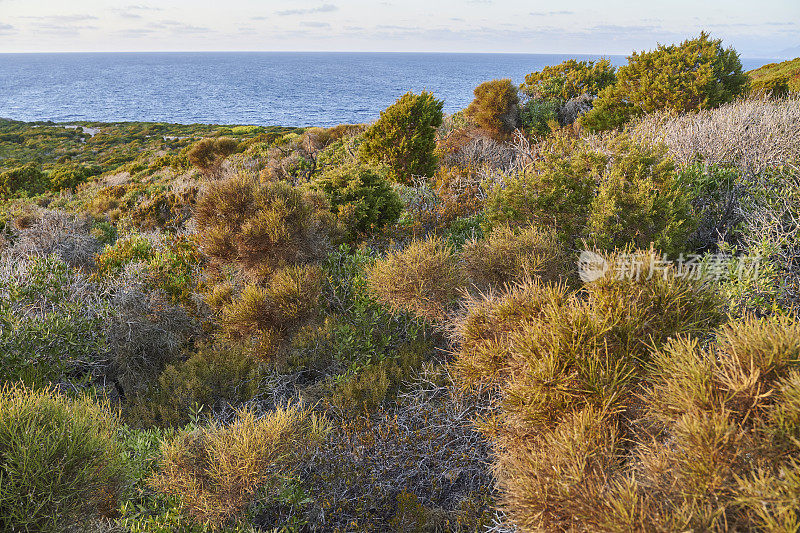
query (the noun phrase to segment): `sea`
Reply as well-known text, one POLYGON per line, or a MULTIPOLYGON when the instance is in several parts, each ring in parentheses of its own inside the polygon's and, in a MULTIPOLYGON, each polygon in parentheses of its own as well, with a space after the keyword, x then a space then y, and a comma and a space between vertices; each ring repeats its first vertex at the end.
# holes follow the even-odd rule
MULTIPOLYGON (((472 99, 474 87, 486 80, 507 78, 521 84, 526 74, 569 58, 600 59, 598 55, 402 53, 273 52, 195 52, 191 53, 90 53, 0 54, 0 117, 18 120, 63 122, 84 121, 114 122, 121 121, 292 126, 330 126, 343 123, 363 123, 375 120, 381 111, 406 92, 428 90, 444 102, 444 111, 452 113, 467 106, 472 99)), ((769 63, 771 59, 742 59, 743 66, 747 70, 769 63)), ((625 56, 604 56, 617 66, 626 63, 625 56)))

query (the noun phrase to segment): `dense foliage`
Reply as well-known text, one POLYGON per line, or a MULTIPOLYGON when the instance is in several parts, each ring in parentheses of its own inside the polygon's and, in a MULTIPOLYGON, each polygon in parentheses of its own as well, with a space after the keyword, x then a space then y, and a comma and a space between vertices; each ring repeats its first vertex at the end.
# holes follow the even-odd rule
POLYGON ((618 69, 616 83, 602 90, 593 110, 584 117, 583 124, 593 130, 609 129, 620 126, 630 117, 663 109, 682 112, 713 108, 730 101, 747 88, 747 77, 744 73, 737 53, 732 48, 723 49, 721 40, 711 38, 707 33, 702 33, 698 38, 686 40, 678 45, 659 45, 655 50, 646 52, 634 52, 628 59, 628 63, 618 69))
POLYGON ((0 527, 15 532, 78 531, 150 533, 341 531, 796 531, 800 525, 800 382, 800 170, 800 103, 785 81, 792 64, 771 65, 754 74, 748 96, 730 100, 744 89, 737 55, 703 33, 699 38, 632 56, 617 74, 608 62, 568 61, 529 75, 520 89, 505 79, 479 85, 470 108, 443 118, 442 103, 429 93, 404 95, 373 124, 303 129, 199 125, 0 122, 0 527), (620 129, 594 136, 584 127, 620 129))
POLYGON ((415 176, 429 177, 434 173, 436 166, 436 158, 434 154, 436 129, 441 125, 443 102, 434 98, 432 93, 424 91, 418 95, 409 92, 404 95, 394 104, 381 113, 381 117, 365 132, 363 142, 360 147, 360 153, 364 159, 387 166, 390 179, 400 183, 411 183, 415 176))

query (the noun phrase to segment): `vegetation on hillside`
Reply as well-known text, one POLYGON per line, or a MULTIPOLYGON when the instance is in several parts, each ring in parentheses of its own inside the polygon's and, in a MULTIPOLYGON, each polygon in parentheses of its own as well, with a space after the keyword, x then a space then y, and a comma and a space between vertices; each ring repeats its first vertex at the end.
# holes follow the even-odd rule
POLYGON ((607 62, 567 61, 530 74, 519 89, 507 79, 481 83, 469 108, 448 117, 431 93, 402 95, 374 124, 302 129, 201 125, 0 122, 0 529, 11 531, 181 532, 326 531, 796 531, 800 526, 800 147, 800 102, 796 94, 765 90, 754 82, 779 69, 766 68, 747 85, 735 52, 703 33, 697 38, 633 55, 618 71, 607 62))

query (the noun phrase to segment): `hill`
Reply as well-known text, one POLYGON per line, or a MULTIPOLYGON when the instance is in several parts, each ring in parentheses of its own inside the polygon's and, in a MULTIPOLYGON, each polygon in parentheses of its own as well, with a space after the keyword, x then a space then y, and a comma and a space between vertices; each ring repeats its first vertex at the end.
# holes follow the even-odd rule
POLYGON ((771 63, 746 73, 754 80, 761 80, 765 81, 781 77, 788 77, 789 83, 789 89, 794 92, 800 91, 800 57, 794 59, 785 61, 778 63, 771 63))

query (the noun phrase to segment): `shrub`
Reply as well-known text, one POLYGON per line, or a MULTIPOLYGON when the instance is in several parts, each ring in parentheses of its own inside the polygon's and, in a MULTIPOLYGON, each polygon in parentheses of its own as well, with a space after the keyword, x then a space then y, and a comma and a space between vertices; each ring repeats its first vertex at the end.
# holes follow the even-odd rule
POLYGON ((75 164, 67 164, 58 166, 51 170, 48 176, 51 189, 57 191, 64 189, 73 189, 91 177, 99 173, 99 169, 75 164))
POLYGON ((90 373, 103 367, 105 362, 105 340, 102 329, 109 317, 109 310, 94 294, 95 290, 80 273, 74 271, 55 255, 10 261, 6 257, 0 264, 0 378, 9 381, 22 379, 30 383, 38 381, 60 380, 64 375, 90 373))
POLYGON ((698 38, 683 41, 680 45, 659 45, 655 51, 634 53, 628 59, 628 64, 619 68, 616 84, 602 90, 597 106, 583 117, 582 123, 591 129, 596 130, 620 126, 623 120, 627 117, 663 109, 682 112, 713 108, 732 100, 746 89, 747 80, 736 52, 731 48, 723 49, 721 41, 712 39, 703 31, 698 38))
POLYGON ((548 141, 543 160, 537 163, 528 171, 511 175, 504 180, 493 185, 486 200, 486 219, 489 226, 508 223, 553 228, 561 240, 571 245, 585 235, 590 206, 603 170, 609 160, 602 154, 592 151, 578 141, 561 134, 548 141))
POLYGON ((193 207, 197 199, 198 191, 197 187, 191 187, 181 192, 165 192, 157 194, 151 198, 140 203, 130 211, 130 219, 134 226, 141 231, 152 231, 161 229, 174 230, 182 226, 191 216, 193 207))
POLYGON ((187 431, 174 440, 164 442, 162 449, 163 458, 160 471, 153 476, 150 482, 155 489, 180 498, 182 508, 199 523, 213 527, 221 527, 240 517, 261 490, 273 491, 278 482, 289 477, 300 461, 328 431, 325 421, 303 406, 295 405, 277 409, 260 417, 251 410, 240 410, 234 422, 226 426, 211 425, 187 431))
POLYGON ((218 177, 223 163, 226 158, 237 150, 238 144, 236 140, 226 137, 202 139, 193 145, 186 155, 191 164, 195 166, 208 176, 214 177, 218 177))
POLYGON ((69 527, 87 523, 92 518, 111 515, 115 511, 117 497, 123 481, 121 460, 115 439, 118 423, 107 405, 98 405, 88 398, 68 399, 49 389, 35 390, 5 385, 0 392, 0 526, 7 531, 66 531, 69 527))
POLYGON ((557 101, 531 98, 524 103, 520 109, 520 125, 526 132, 541 137, 545 137, 551 130, 551 126, 555 125, 558 118, 558 111, 560 107, 557 101))
POLYGON ((681 168, 696 163, 735 167, 745 176, 757 175, 768 168, 790 164, 800 158, 800 146, 796 141, 800 133, 800 100, 796 97, 777 100, 749 99, 738 100, 714 109, 689 114, 677 115, 673 113, 661 112, 648 115, 634 126, 632 134, 638 140, 655 144, 662 143, 668 147, 670 154, 681 168))
POLYGON ((448 312, 455 303, 458 292, 464 285, 464 280, 451 247, 437 236, 423 241, 414 241, 405 249, 388 254, 385 258, 376 262, 368 271, 367 278, 370 291, 377 300, 395 311, 408 311, 427 320, 440 321, 446 318, 448 312))
POLYGON ((750 94, 759 97, 780 98, 787 97, 790 92, 790 77, 785 75, 768 78, 757 78, 750 83, 750 94))
POLYGON ((520 282, 529 277, 537 277, 547 281, 555 282, 568 277, 566 270, 572 261, 562 249, 554 232, 540 229, 532 225, 516 232, 508 226, 499 226, 494 229, 483 239, 470 241, 465 244, 461 255, 466 276, 477 287, 483 289, 491 287, 500 288, 505 285, 520 282))
POLYGON ((309 262, 325 252, 324 234, 326 218, 319 213, 329 210, 324 201, 310 194, 306 194, 284 182, 274 182, 258 185, 244 178, 231 178, 226 180, 211 183, 196 205, 194 218, 197 226, 199 243, 202 250, 218 262, 235 262, 256 276, 262 277, 277 268, 298 262, 309 262))
POLYGON ((345 229, 347 240, 351 241, 371 231, 376 231, 395 222, 401 213, 403 206, 398 195, 391 187, 375 170, 360 166, 338 167, 328 171, 312 183, 312 187, 323 191, 328 198, 332 211, 345 229))
POLYGON ((504 511, 524 530, 562 530, 579 525, 593 530, 597 506, 628 459, 624 442, 633 437, 631 430, 636 414, 638 384, 646 377, 651 346, 660 346, 676 334, 704 335, 722 320, 720 301, 710 288, 698 282, 675 276, 674 270, 654 275, 655 258, 642 253, 635 256, 644 269, 639 277, 616 276, 618 263, 625 257, 609 257, 609 272, 585 287, 585 293, 568 294, 563 288, 534 283, 523 284, 503 296, 472 304, 455 331, 463 343, 452 368, 457 382, 464 388, 488 391, 496 408, 480 425, 493 440, 497 454, 496 469, 504 511))
POLYGON ((151 425, 182 426, 189 422, 191 413, 203 408, 207 411, 217 411, 246 402, 256 396, 259 387, 260 375, 257 362, 249 356, 244 346, 209 345, 201 347, 185 361, 167 365, 150 390, 138 396, 127 418, 137 425, 147 426, 151 425))
POLYGON ((108 245, 96 258, 97 276, 108 279, 118 276, 126 265, 134 263, 142 263, 146 265, 146 272, 149 283, 154 289, 162 289, 175 302, 188 302, 196 284, 196 271, 202 259, 195 243, 191 238, 182 235, 169 237, 165 240, 153 242, 142 235, 134 234, 119 239, 112 245, 108 245))
POLYGON ((43 193, 47 188, 47 181, 45 176, 38 165, 32 162, 0 173, 0 193, 10 196, 19 193, 24 193, 28 195, 33 195, 43 193))
POLYGON ((414 176, 431 176, 435 170, 437 161, 434 154, 436 129, 441 125, 443 102, 435 99, 432 93, 424 91, 418 96, 410 92, 405 94, 394 104, 381 113, 381 118, 366 130, 360 149, 360 154, 363 159, 387 166, 390 179, 400 183, 410 183, 414 176))
POLYGON ((592 61, 580 61, 571 59, 554 66, 546 66, 542 70, 526 75, 524 83, 520 87, 520 91, 536 100, 557 100, 566 101, 584 94, 595 96, 603 89, 615 83, 616 79, 615 70, 608 59, 602 59, 596 62, 592 61))
POLYGON ((629 245, 639 248, 645 248, 652 244, 660 251, 670 254, 684 251, 687 238, 694 228, 689 202, 689 193, 681 189, 674 170, 674 164, 666 155, 666 149, 638 145, 623 135, 612 142, 609 147, 614 153, 612 161, 601 179, 596 195, 589 209, 588 232, 590 240, 595 246, 609 251, 629 245))
POLYGON ((496 138, 501 139, 506 137, 517 127, 519 118, 519 111, 518 107, 519 101, 517 88, 510 79, 486 81, 474 89, 474 99, 465 112, 466 116, 478 126, 496 138))
POLYGON ((357 373, 347 374, 337 379, 332 387, 333 391, 329 401, 339 412, 355 415, 368 414, 375 411, 388 400, 394 399, 404 382, 409 381, 420 368, 423 362, 423 358, 431 351, 431 346, 425 342, 420 344, 401 348, 396 357, 383 360, 358 369, 357 373))
POLYGON ((285 335, 301 326, 318 313, 323 281, 321 267, 308 265, 286 267, 276 271, 265 287, 253 284, 247 285, 239 297, 223 308, 221 322, 226 333, 230 336, 238 338, 257 336, 259 340, 256 350, 257 355, 263 358, 274 358, 280 341, 285 335))

